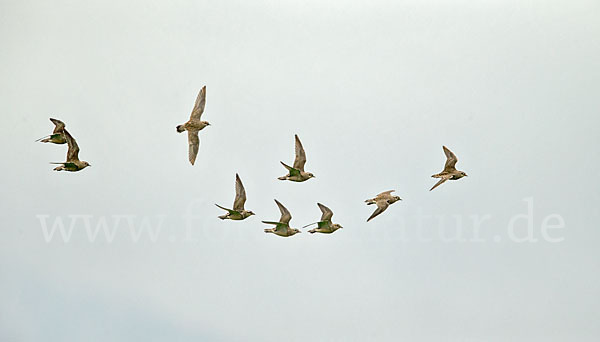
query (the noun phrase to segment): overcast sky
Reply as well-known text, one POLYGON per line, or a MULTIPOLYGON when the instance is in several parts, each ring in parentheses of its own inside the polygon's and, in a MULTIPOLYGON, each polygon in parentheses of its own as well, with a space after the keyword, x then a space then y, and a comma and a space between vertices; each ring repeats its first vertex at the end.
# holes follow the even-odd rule
POLYGON ((4 0, 0 2, 0 112, 2 116, 2 189, 0 196, 0 341, 368 341, 597 341, 600 336, 600 285, 598 153, 600 54, 600 5, 595 1, 224 1, 51 1, 4 0), (262 221, 279 219, 274 197, 288 207, 298 228, 320 218, 317 201, 329 206, 344 229, 329 235, 303 233, 287 238, 264 234, 262 221), (66 146, 34 143, 53 129, 49 116, 63 120, 81 148, 79 156, 93 165, 77 173, 54 172, 49 162, 65 161, 66 146), (208 86, 204 119, 213 124, 201 132, 201 146, 195 167, 188 164, 186 134, 176 134, 175 126, 186 121, 201 86, 208 86), (286 172, 279 162, 293 163, 293 134, 300 136, 308 158, 306 169, 317 177, 301 184, 276 180, 286 172), (248 197, 246 207, 258 214, 240 222, 218 220, 223 212, 213 204, 232 206, 236 171, 242 177, 248 197), (457 168, 470 176, 429 191, 445 162, 442 144, 458 155, 457 168), (364 222, 374 209, 362 201, 391 188, 403 199, 369 223, 364 222), (73 228, 70 240, 64 242, 58 230, 49 240, 43 233, 58 220, 73 228), (102 220, 116 233, 110 242, 101 230, 91 242, 86 227, 93 231, 102 220), (529 234, 538 241, 516 242, 529 234), (543 221, 553 229, 544 237, 543 221), (531 208, 532 222, 523 217, 531 208))

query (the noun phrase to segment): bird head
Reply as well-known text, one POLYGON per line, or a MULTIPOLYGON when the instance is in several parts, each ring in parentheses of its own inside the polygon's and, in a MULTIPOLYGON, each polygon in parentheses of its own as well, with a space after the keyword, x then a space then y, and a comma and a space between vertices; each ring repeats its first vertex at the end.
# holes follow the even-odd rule
POLYGON ((249 216, 255 215, 256 214, 252 211, 248 210, 247 213, 249 216))
POLYGON ((307 172, 308 177, 311 178, 315 178, 314 174, 313 174, 309 172, 308 174, 307 172))
POLYGON ((332 226, 334 230, 341 229, 344 227, 339 224, 333 224, 333 226, 332 226))
POLYGON ((467 177, 468 176, 464 171, 460 171, 461 176, 463 177, 467 177))
POLYGON ((91 168, 91 164, 87 163, 89 162, 84 161, 83 164, 84 165, 83 168, 90 166, 91 168))

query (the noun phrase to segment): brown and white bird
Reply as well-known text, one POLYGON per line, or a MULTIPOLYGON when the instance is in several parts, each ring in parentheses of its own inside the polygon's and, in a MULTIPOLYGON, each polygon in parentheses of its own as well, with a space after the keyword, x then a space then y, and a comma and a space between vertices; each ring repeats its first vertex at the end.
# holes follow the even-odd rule
POLYGON ((177 132, 181 133, 187 130, 188 134, 188 141, 189 149, 188 154, 190 163, 194 165, 199 149, 200 142, 198 134, 199 131, 210 125, 210 123, 206 121, 202 121, 201 117, 204 111, 206 100, 206 85, 201 90, 198 95, 189 120, 185 123, 176 127, 177 132))
POLYGON ((456 180, 468 176, 465 172, 457 170, 455 166, 458 160, 455 154, 451 151, 445 146, 442 147, 447 159, 443 171, 437 174, 432 175, 431 177, 436 178, 441 178, 430 190, 430 191, 434 189, 443 183, 448 180, 456 180))
POLYGON ((315 177, 312 173, 304 171, 304 167, 306 162, 306 155, 303 147, 297 135, 295 135, 295 160, 292 168, 281 161, 279 162, 288 170, 288 174, 284 176, 278 177, 279 180, 288 180, 296 182, 302 182, 314 177, 315 177))
POLYGON ((271 221, 262 221, 263 223, 275 225, 275 228, 264 229, 264 233, 272 233, 284 237, 288 237, 296 234, 297 233, 301 233, 299 229, 289 227, 289 222, 292 217, 290 213, 280 202, 275 199, 275 201, 278 206, 281 213, 281 216, 279 222, 271 221))
POLYGON ((317 227, 308 231, 308 232, 312 234, 317 232, 320 233, 329 234, 334 232, 339 229, 344 228, 339 224, 333 224, 332 221, 333 212, 327 207, 320 203, 316 203, 321 210, 322 214, 320 221, 304 226, 303 229, 313 224, 317 224, 317 227))
POLYGON ((244 187, 240 178, 236 172, 236 182, 235 186, 236 190, 236 194, 233 205, 233 209, 228 209, 217 204, 214 204, 219 208, 227 211, 228 213, 224 215, 218 217, 223 220, 227 219, 236 220, 243 220, 250 216, 255 215, 252 211, 244 209, 244 205, 246 201, 246 193, 244 187))
POLYGON ((74 172, 79 171, 91 165, 86 161, 80 161, 78 155, 80 150, 75 139, 65 130, 64 133, 68 146, 66 161, 61 163, 59 162, 54 162, 50 164, 57 164, 61 165, 53 169, 56 171, 67 171, 74 172))
POLYGON ((396 190, 389 190, 378 194, 375 198, 365 200, 367 205, 376 204, 377 208, 367 220, 368 223, 369 221, 383 212, 388 208, 388 206, 402 199, 398 196, 393 196, 390 194, 396 190))
POLYGON ((65 135, 66 130, 65 128, 65 124, 61 121, 57 119, 52 118, 48 119, 55 125, 55 127, 52 134, 36 140, 44 143, 64 144, 68 142, 67 141, 65 135))

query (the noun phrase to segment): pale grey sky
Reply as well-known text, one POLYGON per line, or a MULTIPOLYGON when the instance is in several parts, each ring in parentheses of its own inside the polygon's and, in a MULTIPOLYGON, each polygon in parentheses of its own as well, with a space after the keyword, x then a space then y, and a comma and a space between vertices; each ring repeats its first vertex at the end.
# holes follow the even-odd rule
MULTIPOLYGON (((600 269, 598 248, 599 188, 593 177, 600 167, 597 156, 600 64, 600 4, 592 1, 137 1, 5 1, 0 2, 0 110, 3 120, 0 216, 0 341, 366 341, 597 341, 600 336, 600 269), (328 236, 304 233, 285 239, 263 233, 263 221, 280 217, 273 198, 279 199, 292 212, 294 228, 315 221, 320 215, 316 202, 327 204, 345 229, 328 236), (66 147, 33 142, 53 129, 48 117, 63 119, 81 147, 80 157, 94 165, 78 173, 56 173, 48 162, 65 160, 66 147), (206 118, 212 125, 201 132, 201 148, 195 167, 187 162, 187 137, 175 132, 175 126, 187 120, 198 90, 207 84, 206 118), (232 205, 235 173, 239 172, 248 193, 247 207, 258 214, 242 222, 220 222, 215 204, 232 205), (318 177, 301 184, 277 181, 285 171, 278 161, 293 162, 293 134, 299 134, 309 159, 305 167, 318 177), (443 144, 454 150, 469 178, 448 182, 429 193, 444 162, 443 144), (373 209, 362 201, 391 188, 403 199, 367 225, 365 221, 373 209), (532 232, 538 242, 514 242, 508 222, 525 212, 532 202, 532 232), (101 231, 92 243, 87 237, 85 219, 93 229, 103 219, 112 228, 116 215, 126 215, 110 243, 101 231), (75 218, 71 239, 65 244, 57 231, 48 243, 42 227, 62 219, 67 226, 75 218), (542 237, 542 222, 553 213, 564 219, 564 228, 551 230, 551 237, 565 239, 555 244, 542 237), (144 220, 160 232, 154 242, 145 230, 135 243, 127 223, 139 228, 144 220), (473 242, 474 219, 485 219, 478 229, 483 242, 473 242), (467 241, 445 241, 458 231, 467 241)), ((515 222, 517 236, 525 236, 527 223, 522 217, 515 222)))

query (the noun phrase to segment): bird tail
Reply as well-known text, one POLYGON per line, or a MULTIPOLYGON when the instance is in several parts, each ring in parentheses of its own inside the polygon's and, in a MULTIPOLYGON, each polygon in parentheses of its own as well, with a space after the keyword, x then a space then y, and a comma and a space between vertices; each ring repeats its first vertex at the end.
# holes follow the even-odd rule
POLYGON ((309 233, 314 234, 316 231, 316 229, 312 229, 308 231, 309 233))
POLYGON ((221 219, 221 220, 225 220, 227 218, 227 214, 223 215, 217 217, 221 219))
POLYGON ((277 178, 280 180, 286 180, 287 179, 286 176, 282 176, 277 178))
POLYGON ((53 170, 56 171, 61 171, 65 169, 64 165, 60 165, 60 166, 54 168, 53 170))
POLYGON ((267 233, 273 233, 273 229, 264 229, 264 232, 267 233))
POLYGON ((372 199, 369 199, 365 200, 365 203, 367 203, 367 205, 375 204, 376 202, 372 199))
POLYGON ((181 133, 185 131, 186 130, 183 125, 180 125, 176 126, 176 128, 177 132, 181 133))

